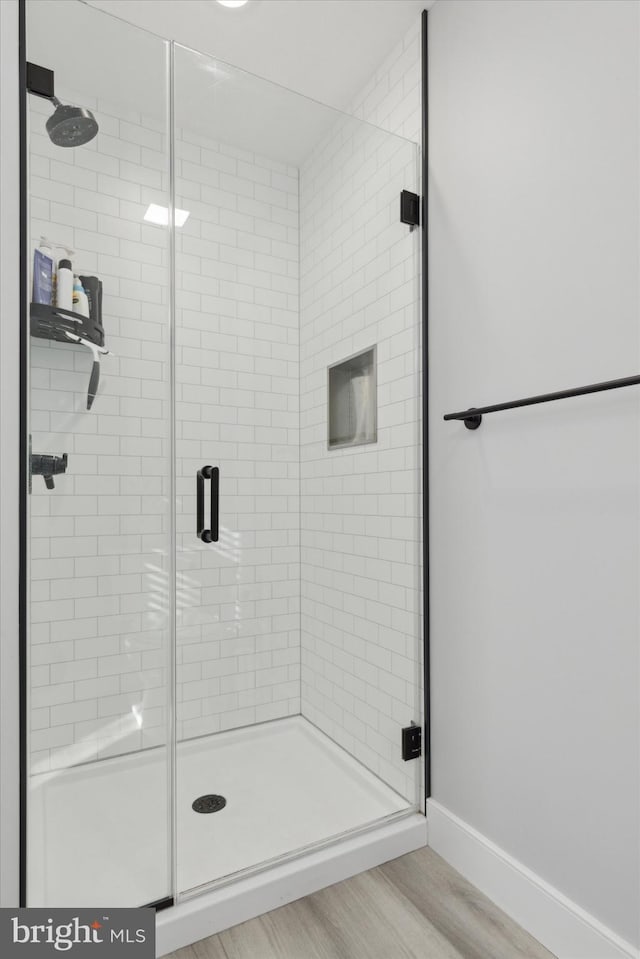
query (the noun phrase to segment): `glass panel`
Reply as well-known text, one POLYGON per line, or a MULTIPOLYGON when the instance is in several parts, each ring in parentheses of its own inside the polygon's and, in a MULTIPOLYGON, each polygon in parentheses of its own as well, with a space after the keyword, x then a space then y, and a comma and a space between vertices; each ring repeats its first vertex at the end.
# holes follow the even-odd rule
POLYGON ((27 0, 27 59, 54 72, 56 103, 28 95, 28 173, 30 257, 35 255, 37 269, 28 293, 31 301, 30 392, 29 424, 33 472, 29 502, 30 622, 28 632, 28 906, 140 905, 171 895, 169 800, 173 554, 171 531, 171 405, 169 294, 169 230, 148 222, 147 207, 169 208, 167 114, 168 50, 164 42, 80 2, 27 0))
MULTIPOLYGON (((418 234, 399 222, 399 194, 404 189, 417 192, 417 146, 178 45, 174 50, 176 203, 184 223, 176 232, 177 623, 177 887, 182 893, 417 807, 422 763, 402 761, 400 728, 421 721, 419 691, 419 413, 418 234), (361 425, 371 443, 328 450, 328 367, 367 350, 367 386, 377 383, 377 435, 368 405, 361 425), (209 519, 211 483, 215 482, 219 468, 218 521, 209 519), (203 804, 205 816, 191 807, 202 796, 222 797, 203 804)), ((351 370, 360 408, 365 384, 351 370)))

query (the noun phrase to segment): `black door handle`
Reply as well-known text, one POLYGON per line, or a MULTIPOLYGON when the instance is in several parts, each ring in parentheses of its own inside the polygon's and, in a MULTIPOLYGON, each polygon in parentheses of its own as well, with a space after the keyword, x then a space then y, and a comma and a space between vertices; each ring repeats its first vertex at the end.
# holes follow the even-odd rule
POLYGON ((219 538, 219 468, 207 465, 197 471, 197 536, 204 543, 218 542, 219 538), (204 516, 205 508, 204 501, 205 497, 204 488, 205 479, 211 480, 210 495, 210 518, 211 528, 206 530, 204 516))

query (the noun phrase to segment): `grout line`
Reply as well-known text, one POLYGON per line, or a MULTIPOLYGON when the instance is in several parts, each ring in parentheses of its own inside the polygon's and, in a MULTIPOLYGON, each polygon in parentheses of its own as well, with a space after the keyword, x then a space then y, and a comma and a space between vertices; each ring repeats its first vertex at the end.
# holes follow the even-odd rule
POLYGON ((299 563, 298 588, 299 608, 299 643, 298 648, 299 670, 299 710, 302 715, 303 702, 302 693, 303 688, 302 675, 303 665, 302 658, 302 584, 303 580, 302 569, 302 426, 302 378, 301 374, 302 318, 301 276, 302 270, 301 254, 302 246, 302 215, 301 167, 298 167, 298 368, 298 505, 298 543, 299 563))
POLYGON ((174 45, 172 41, 165 46, 168 56, 168 111, 167 122, 169 142, 169 270, 169 337, 170 415, 169 514, 171 527, 169 533, 170 544, 168 598, 169 629, 168 710, 169 739, 168 748, 169 759, 168 766, 169 835, 169 893, 176 901, 179 893, 178 878, 177 796, 178 792, 177 741, 177 552, 178 545, 176 489, 177 483, 176 348, 177 320, 176 230, 173 212, 176 204, 175 109, 175 62, 174 45))

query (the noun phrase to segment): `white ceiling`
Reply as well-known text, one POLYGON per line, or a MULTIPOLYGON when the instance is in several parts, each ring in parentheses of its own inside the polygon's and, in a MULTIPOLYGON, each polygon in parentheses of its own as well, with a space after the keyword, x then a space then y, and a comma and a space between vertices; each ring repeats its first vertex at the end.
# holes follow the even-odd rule
POLYGON ((346 109, 386 56, 424 9, 433 5, 434 0, 249 0, 243 8, 225 8, 214 0, 86 0, 92 5, 161 35, 342 110, 346 109))
POLYGON ((27 0, 27 58, 54 70, 59 97, 96 109, 100 102, 117 105, 118 116, 128 109, 163 122, 167 114, 167 51, 158 36, 174 39, 188 48, 176 47, 175 114, 177 126, 299 167, 336 120, 335 107, 346 109, 426 4, 421 0, 251 0, 241 9, 224 8, 213 0, 63 0, 27 0), (148 34, 131 27, 131 22, 153 32, 148 34), (193 53, 198 48, 208 55, 193 53))

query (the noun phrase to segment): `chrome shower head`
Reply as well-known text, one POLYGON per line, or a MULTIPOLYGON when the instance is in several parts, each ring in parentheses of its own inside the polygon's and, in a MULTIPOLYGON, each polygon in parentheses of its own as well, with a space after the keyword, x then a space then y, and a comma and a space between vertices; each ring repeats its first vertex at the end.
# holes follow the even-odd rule
POLYGON ((92 112, 85 108, 61 104, 56 98, 51 98, 56 107, 54 114, 46 122, 47 132, 52 142, 58 146, 68 148, 82 145, 93 139, 98 132, 98 124, 92 112))

